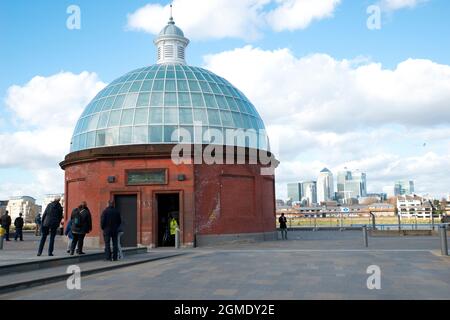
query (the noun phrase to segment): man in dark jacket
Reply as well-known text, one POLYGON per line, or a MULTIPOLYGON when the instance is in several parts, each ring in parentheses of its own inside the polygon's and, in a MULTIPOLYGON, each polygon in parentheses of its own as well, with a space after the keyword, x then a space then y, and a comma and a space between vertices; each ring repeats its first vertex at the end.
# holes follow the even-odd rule
POLYGON ((103 212, 101 216, 101 228, 103 231, 105 247, 106 260, 111 260, 111 249, 110 245, 112 239, 113 246, 113 250, 112 259, 117 262, 118 254, 118 229, 122 222, 121 218, 120 213, 114 206, 113 201, 109 201, 109 205, 103 212))
POLYGON ((11 224, 11 218, 8 211, 6 211, 4 215, 1 217, 0 222, 2 228, 5 229, 5 233, 4 237, 5 241, 10 241, 9 236, 9 232, 11 224))
POLYGON ((14 239, 16 242, 19 237, 21 242, 22 240, 23 242, 23 232, 24 220, 22 217, 22 213, 19 213, 19 217, 16 218, 14 222, 15 229, 16 229, 15 233, 15 237, 14 239))
POLYGON ((283 213, 282 213, 279 219, 280 231, 281 229, 282 238, 283 240, 287 240, 287 220, 283 213))
POLYGON ((54 241, 57 233, 58 228, 63 217, 63 209, 60 203, 60 198, 58 197, 52 202, 47 206, 42 217, 42 224, 41 231, 42 235, 37 255, 41 256, 47 237, 50 233, 50 240, 48 252, 49 256, 53 256, 54 245, 54 241))
POLYGON ((85 254, 83 251, 83 246, 84 238, 87 233, 91 232, 92 228, 92 221, 91 214, 89 210, 85 201, 83 201, 78 208, 74 209, 71 216, 71 225, 72 223, 71 231, 73 235, 73 239, 72 242, 70 255, 73 255, 76 248, 78 244, 77 253, 80 254, 85 254))

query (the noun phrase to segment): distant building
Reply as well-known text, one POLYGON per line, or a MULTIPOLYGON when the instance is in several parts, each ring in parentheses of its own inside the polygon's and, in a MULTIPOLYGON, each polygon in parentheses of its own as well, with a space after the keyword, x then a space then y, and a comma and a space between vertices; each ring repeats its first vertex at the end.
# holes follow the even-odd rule
POLYGON ((428 200, 418 196, 412 196, 407 195, 403 196, 397 196, 397 206, 398 212, 401 218, 405 218, 409 219, 413 218, 430 219, 432 212, 432 207, 428 200))
POLYGON ((395 196, 406 195, 410 195, 414 194, 414 181, 410 180, 399 180, 401 181, 397 181, 394 186, 394 192, 395 196))
POLYGON ((329 201, 334 199, 334 186, 333 175, 332 173, 329 169, 325 168, 320 172, 317 182, 317 202, 319 203, 329 201))
POLYGON ((53 202, 55 199, 59 197, 61 199, 60 202, 61 205, 64 209, 64 194, 62 193, 58 194, 47 194, 44 198, 42 204, 42 212, 44 212, 49 203, 53 202))
POLYGON ((292 201, 301 201, 302 193, 302 184, 300 183, 290 183, 288 184, 287 185, 287 192, 288 198, 292 201))
POLYGON ((40 207, 36 204, 36 200, 34 198, 27 196, 20 196, 18 197, 11 197, 7 205, 6 210, 8 210, 12 220, 14 221, 19 215, 21 212, 23 215, 23 217, 26 223, 30 223, 33 222, 35 217, 39 211, 40 207))
POLYGON ((306 181, 302 183, 302 201, 306 201, 307 205, 317 204, 317 185, 316 181, 306 181))
POLYGON ((344 200, 343 203, 348 203, 347 199, 357 199, 361 197, 366 197, 367 193, 367 189, 366 174, 362 172, 358 171, 346 171, 348 170, 338 172, 337 180, 338 198, 344 200))
POLYGON ((0 200, 0 218, 5 213, 7 209, 6 210, 8 202, 7 200, 0 200))

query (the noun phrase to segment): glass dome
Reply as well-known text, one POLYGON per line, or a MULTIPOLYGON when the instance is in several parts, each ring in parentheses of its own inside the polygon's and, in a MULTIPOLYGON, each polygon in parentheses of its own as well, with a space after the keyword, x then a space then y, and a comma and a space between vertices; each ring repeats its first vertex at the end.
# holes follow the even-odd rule
POLYGON ((202 143, 209 143, 242 146, 266 150, 268 145, 264 124, 252 103, 237 89, 224 79, 205 69, 184 65, 158 64, 130 72, 114 81, 99 93, 85 109, 77 123, 71 142, 71 152, 99 147, 136 144, 151 144, 194 143, 194 133, 200 132, 193 127, 201 125, 202 143), (227 129, 239 129, 244 138, 226 139, 227 129), (177 133, 178 129, 186 129, 193 137, 189 142, 177 133), (222 139, 218 137, 210 132, 222 133, 222 139), (257 139, 249 139, 247 134, 255 135, 257 139))

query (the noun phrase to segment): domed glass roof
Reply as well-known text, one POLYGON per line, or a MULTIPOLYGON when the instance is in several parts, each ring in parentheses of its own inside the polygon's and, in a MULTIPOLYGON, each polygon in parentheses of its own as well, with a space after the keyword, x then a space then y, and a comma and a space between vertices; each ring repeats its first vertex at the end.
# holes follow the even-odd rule
POLYGON ((98 147, 137 144, 192 143, 198 139, 187 141, 175 133, 177 129, 185 129, 194 136, 194 127, 201 123, 202 133, 202 143, 208 143, 243 146, 267 150, 267 141, 264 124, 252 103, 243 94, 226 80, 205 69, 184 65, 158 64, 130 72, 114 81, 99 93, 85 109, 76 125, 71 144, 71 152, 98 147), (250 133, 256 135, 256 139, 226 139, 226 129, 243 129, 243 135, 250 133), (212 137, 208 129, 216 129, 223 134, 222 139, 212 137))
POLYGON ((159 35, 160 36, 169 36, 174 35, 184 37, 184 34, 182 30, 175 25, 173 24, 168 24, 167 26, 163 28, 159 35))

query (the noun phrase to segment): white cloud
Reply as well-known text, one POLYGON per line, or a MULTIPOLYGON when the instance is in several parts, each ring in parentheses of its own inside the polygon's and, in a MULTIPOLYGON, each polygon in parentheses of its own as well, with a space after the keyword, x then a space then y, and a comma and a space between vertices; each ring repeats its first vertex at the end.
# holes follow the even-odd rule
MULTIPOLYGON (((268 28, 278 31, 303 29, 308 27, 313 21, 331 17, 340 0, 220 0, 173 0, 175 21, 191 39, 199 39, 241 38, 247 40, 252 40, 261 36, 262 31, 268 28)), ((159 4, 148 4, 128 15, 127 28, 131 30, 143 31, 153 34, 159 33, 168 20, 169 14, 169 5, 163 6, 159 4)))
POLYGON ((318 54, 297 58, 287 49, 267 51, 249 46, 212 55, 205 56, 205 64, 207 68, 225 77, 248 95, 257 106, 264 118, 270 119, 272 124, 290 124, 306 129, 318 131, 331 129, 336 132, 352 131, 359 127, 395 124, 425 126, 450 123, 450 110, 447 105, 450 100, 450 66, 438 64, 428 60, 418 60, 410 59, 402 62, 394 69, 387 69, 378 63, 356 64, 349 60, 337 60, 325 54, 318 54))
POLYGON ((312 21, 332 17, 336 7, 340 4, 341 0, 324 0, 320 1, 314 0, 289 0, 287 1, 276 1, 280 4, 277 8, 267 14, 267 20, 270 26, 277 32, 285 30, 289 30, 292 31, 300 29, 304 29, 310 25, 312 21))
MULTIPOLYGON (((338 60, 323 53, 297 58, 287 49, 269 51, 248 46, 205 57, 205 67, 224 77, 243 91, 255 105, 265 121, 270 136, 277 135, 276 139, 281 141, 281 148, 275 151, 282 163, 276 173, 279 185, 288 182, 315 178, 324 166, 336 171, 345 167, 367 171, 369 178, 369 190, 381 192, 383 186, 401 178, 417 180, 417 190, 441 195, 448 193, 450 184, 449 151, 450 110, 448 106, 450 99, 450 66, 435 63, 429 60, 409 59, 400 63, 393 69, 384 68, 381 64, 362 60, 338 60), (439 183, 433 183, 434 179, 440 179, 439 183)), ((285 190, 282 185, 278 190, 285 190)))
POLYGON ((62 72, 48 77, 36 76, 23 86, 15 85, 10 87, 7 92, 6 103, 7 107, 27 126, 34 126, 43 128, 72 125, 77 120, 83 109, 90 101, 105 85, 100 81, 95 73, 83 72, 77 75, 69 72, 62 72))
POLYGON ((0 149, 5 151, 0 154, 0 168, 13 168, 30 172, 29 183, 25 184, 11 182, 2 186, 0 190, 0 196, 5 197, 19 193, 26 194, 37 194, 41 195, 47 192, 60 192, 63 185, 63 173, 58 164, 70 150, 70 139, 77 120, 85 107, 90 101, 106 84, 100 81, 95 73, 83 72, 79 74, 75 74, 68 72, 62 72, 48 77, 37 76, 24 85, 14 85, 8 89, 5 103, 13 117, 9 122, 16 122, 17 130, 0 134, 0 149))
POLYGON ((381 0, 380 4, 384 9, 389 11, 393 11, 406 8, 414 8, 418 5, 430 1, 428 0, 381 0))

